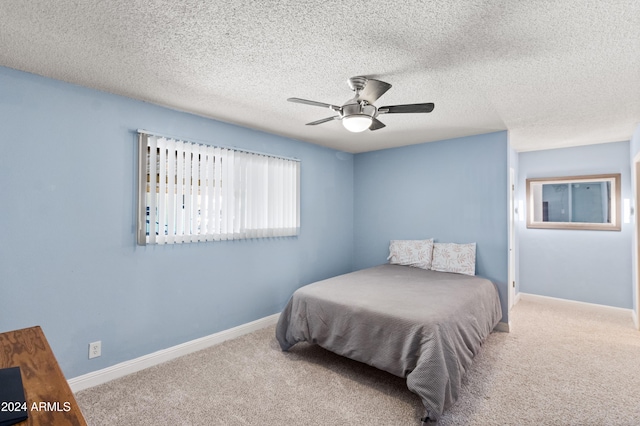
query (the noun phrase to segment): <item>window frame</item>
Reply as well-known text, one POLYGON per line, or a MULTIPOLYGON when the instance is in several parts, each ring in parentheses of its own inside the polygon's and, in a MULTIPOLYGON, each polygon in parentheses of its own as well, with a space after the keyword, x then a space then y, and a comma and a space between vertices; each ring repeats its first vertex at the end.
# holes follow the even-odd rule
POLYGON ((210 241, 278 237, 294 237, 300 234, 300 160, 240 149, 215 146, 203 143, 188 141, 138 130, 137 245, 186 243, 210 241), (155 183, 156 194, 165 193, 164 199, 159 195, 152 199, 152 174, 156 176, 155 183), (154 148, 156 155, 150 155, 154 148), (169 197, 173 191, 176 197, 169 197))
POLYGON ((583 230, 596 230, 617 231, 621 230, 621 173, 607 174, 588 175, 542 178, 526 178, 527 219, 527 228, 538 229, 560 229, 583 230), (539 185, 542 192, 542 185, 552 185, 565 184, 570 186, 576 184, 593 183, 610 182, 611 186, 610 191, 610 200, 609 205, 611 222, 596 223, 594 222, 553 222, 541 220, 534 220, 536 209, 542 209, 542 199, 536 202, 536 189, 533 187, 539 185))

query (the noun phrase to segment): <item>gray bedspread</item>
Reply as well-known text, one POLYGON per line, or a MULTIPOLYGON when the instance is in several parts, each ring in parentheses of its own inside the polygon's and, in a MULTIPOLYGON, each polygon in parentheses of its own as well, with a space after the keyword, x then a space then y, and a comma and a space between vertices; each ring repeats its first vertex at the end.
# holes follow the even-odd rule
POLYGON ((420 397, 429 415, 436 419, 457 400, 463 376, 483 342, 500 320, 502 315, 497 289, 491 281, 480 277, 432 271, 405 266, 385 264, 313 283, 296 290, 280 316, 276 330, 276 338, 284 351, 301 341, 317 344, 330 351, 375 367, 406 379, 408 388, 420 397))

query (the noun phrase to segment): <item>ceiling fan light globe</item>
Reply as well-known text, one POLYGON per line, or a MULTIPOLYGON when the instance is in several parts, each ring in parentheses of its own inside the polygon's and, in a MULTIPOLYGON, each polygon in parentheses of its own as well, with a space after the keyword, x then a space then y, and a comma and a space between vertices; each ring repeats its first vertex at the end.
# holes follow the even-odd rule
POLYGON ((355 114, 343 118, 342 121, 343 126, 349 131, 354 133, 361 132, 368 130, 372 123, 372 117, 364 114, 355 114))

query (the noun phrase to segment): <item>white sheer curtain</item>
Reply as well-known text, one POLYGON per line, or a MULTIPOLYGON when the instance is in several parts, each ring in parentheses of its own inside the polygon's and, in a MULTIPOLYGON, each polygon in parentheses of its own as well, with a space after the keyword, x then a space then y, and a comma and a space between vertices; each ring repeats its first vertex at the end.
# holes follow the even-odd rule
POLYGON ((298 235, 300 226, 299 199, 300 161, 254 153, 187 142, 139 132, 139 157, 138 243, 142 245, 151 244, 166 244, 252 238, 291 236, 298 235))

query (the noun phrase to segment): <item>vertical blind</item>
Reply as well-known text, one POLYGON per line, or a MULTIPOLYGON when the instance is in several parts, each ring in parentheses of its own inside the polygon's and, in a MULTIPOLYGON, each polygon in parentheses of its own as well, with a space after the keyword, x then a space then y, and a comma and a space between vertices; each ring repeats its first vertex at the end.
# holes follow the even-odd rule
POLYGON ((300 194, 300 161, 189 142, 139 132, 138 243, 142 245, 151 244, 166 244, 286 236, 298 235, 300 224, 299 202, 300 194))

